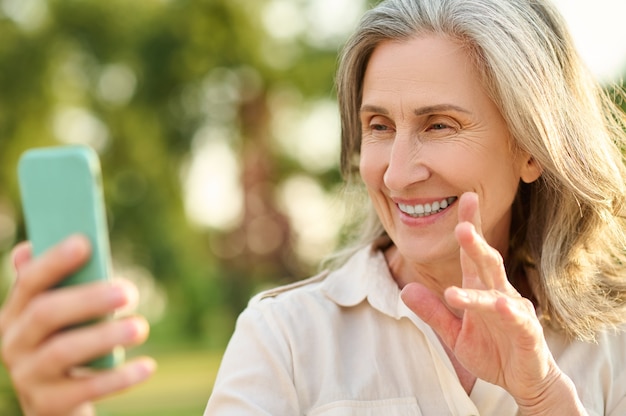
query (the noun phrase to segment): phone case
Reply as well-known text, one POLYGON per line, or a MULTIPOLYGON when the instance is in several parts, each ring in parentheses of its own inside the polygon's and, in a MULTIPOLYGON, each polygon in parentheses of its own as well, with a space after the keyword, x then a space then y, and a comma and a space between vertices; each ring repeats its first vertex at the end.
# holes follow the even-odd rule
MULTIPOLYGON (((34 258, 38 256, 70 235, 77 233, 82 234, 88 238, 92 246, 92 255, 86 264, 79 270, 62 281, 57 287, 109 279, 111 274, 111 258, 105 207, 101 181, 100 163, 97 154, 89 147, 71 145, 32 149, 25 152, 20 159, 18 166, 18 175, 27 236, 32 245, 34 258)), ((109 368, 114 366, 118 360, 118 352, 98 359, 86 365, 96 368, 109 368)))

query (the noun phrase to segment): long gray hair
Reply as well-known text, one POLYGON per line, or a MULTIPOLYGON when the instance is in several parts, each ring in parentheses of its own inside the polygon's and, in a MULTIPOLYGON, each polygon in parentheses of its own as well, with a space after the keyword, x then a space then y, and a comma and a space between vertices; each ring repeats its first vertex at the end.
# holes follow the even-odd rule
MULTIPOLYGON (((358 161, 360 152, 361 128, 359 117, 364 73, 373 50, 383 40, 406 40, 425 34, 441 35, 461 42, 471 55, 481 76, 484 88, 499 108, 519 149, 529 152, 542 169, 542 177, 530 184, 520 184, 513 210, 510 251, 506 262, 510 278, 523 273, 531 286, 544 320, 571 336, 591 341, 599 330, 615 327, 626 320, 626 243, 624 213, 625 208, 626 174, 622 149, 626 149, 625 116, 589 73, 576 52, 564 21, 552 4, 542 0, 386 0, 366 13, 342 51, 337 77, 337 87, 342 123, 341 169, 349 184, 358 182, 358 161)), ((358 237, 351 245, 352 250, 386 234, 370 203, 358 237)))

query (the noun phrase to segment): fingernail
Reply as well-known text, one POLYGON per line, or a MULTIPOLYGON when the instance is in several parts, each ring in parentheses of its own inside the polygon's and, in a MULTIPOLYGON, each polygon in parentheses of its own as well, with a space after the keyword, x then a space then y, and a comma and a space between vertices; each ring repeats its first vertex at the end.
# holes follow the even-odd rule
POLYGON ((139 339, 145 336, 149 331, 149 327, 146 321, 142 319, 130 319, 125 322, 124 328, 124 335, 126 340, 131 341, 139 339))
POLYGON ((456 291, 458 297, 466 299, 469 299, 469 295, 468 292, 462 289, 457 288, 456 291))
POLYGON ((116 312, 116 316, 125 316, 131 314, 136 308, 139 302, 139 294, 137 289, 134 285, 127 281, 122 279, 116 279, 112 285, 115 291, 113 300, 118 308, 116 312))
POLYGON ((135 363, 134 368, 136 377, 136 381, 144 380, 152 375, 156 370, 157 365, 155 361, 150 358, 146 357, 135 363))

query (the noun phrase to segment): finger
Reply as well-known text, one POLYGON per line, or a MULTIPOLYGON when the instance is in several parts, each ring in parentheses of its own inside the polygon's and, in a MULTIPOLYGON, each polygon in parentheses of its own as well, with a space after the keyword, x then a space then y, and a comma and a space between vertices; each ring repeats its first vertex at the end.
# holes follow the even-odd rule
MULTIPOLYGON (((24 407, 31 410, 31 414, 63 415, 86 414, 75 411, 79 409, 87 410, 88 403, 102 398, 113 393, 121 391, 148 379, 155 372, 156 364, 150 357, 139 357, 113 370, 92 373, 86 377, 80 377, 68 378, 64 381, 48 385, 42 385, 38 390, 30 389, 35 392, 23 398, 24 407)), ((92 412, 87 414, 95 414, 92 412)))
POLYGON ((467 310, 486 312, 496 312, 496 306, 495 306, 497 298, 491 290, 474 290, 466 288, 453 287, 447 288, 444 292, 444 298, 452 307, 467 310))
MULTIPOLYGON (((29 302, 38 294, 51 287, 81 266, 89 258, 90 248, 88 240, 84 236, 74 235, 48 250, 39 257, 25 263, 20 263, 19 276, 0 314, 0 331, 4 332, 8 326, 22 311, 29 302)), ((25 254, 19 249, 20 262, 25 254)))
POLYGON ((28 372, 34 374, 43 379, 55 379, 67 374, 68 369, 79 366, 110 353, 117 347, 129 347, 141 344, 147 339, 149 332, 149 325, 144 318, 137 316, 116 320, 110 320, 62 332, 55 335, 39 348, 27 365, 31 366, 28 372))
POLYGON ((455 234, 460 246, 460 258, 463 275, 463 287, 479 289, 488 289, 493 288, 493 282, 489 276, 481 276, 480 271, 472 258, 468 256, 463 247, 462 243, 470 244, 474 237, 471 233, 467 234, 469 229, 473 229, 476 233, 482 237, 480 213, 479 210, 478 195, 472 192, 467 192, 462 194, 459 203, 458 219, 459 221, 455 230, 455 234))
POLYGON ((468 311, 473 311, 487 314, 491 316, 499 316, 504 319, 509 320, 514 320, 518 317, 526 317, 531 316, 535 317, 534 309, 529 301, 519 296, 511 297, 497 290, 472 290, 464 288, 450 287, 444 293, 444 297, 450 306, 468 311))
POLYGON ((489 289, 488 282, 486 283, 481 280, 478 269, 472 259, 470 258, 462 247, 460 247, 460 258, 462 273, 462 286, 464 287, 478 289, 489 289))
POLYGON ((426 287, 418 283, 410 283, 404 287, 401 293, 401 297, 404 303, 421 319, 434 330, 446 345, 453 349, 455 344, 455 341, 461 328, 461 320, 444 304, 442 300, 426 287))
POLYGON ((460 247, 460 258, 463 276, 462 285, 465 288, 488 290, 495 287, 495 282, 492 274, 481 266, 481 255, 485 255, 484 248, 480 243, 484 240, 477 233, 472 223, 465 222, 457 225, 455 229, 455 236, 460 247))
POLYGON ((482 231, 482 223, 480 213, 478 195, 472 192, 466 192, 461 195, 459 202, 458 217, 458 222, 461 223, 468 222, 472 224, 480 236, 483 236, 482 231))
POLYGON ((15 246, 12 252, 12 262, 16 273, 18 276, 20 270, 27 262, 31 260, 32 254, 32 247, 29 241, 24 241, 15 246))
MULTIPOLYGON (((466 258, 465 262, 471 264, 470 271, 472 276, 477 276, 484 285, 483 289, 496 289, 511 295, 517 294, 517 292, 509 283, 507 277, 503 259, 501 254, 487 243, 483 237, 479 235, 472 224, 466 222, 458 225, 455 229, 455 235, 460 246, 466 258)), ((476 289, 481 289, 481 287, 475 286, 470 287, 476 289)), ((462 267, 466 264, 462 258, 462 267)))
POLYGON ((82 388, 76 389, 74 400, 78 402, 87 401, 92 401, 117 392, 124 390, 148 379, 156 370, 156 363, 151 357, 139 357, 113 370, 101 372, 89 377, 86 381, 79 378, 74 380, 76 384, 81 383, 82 388))
POLYGON ((21 354, 26 354, 35 348, 53 333, 67 327, 89 321, 112 313, 117 309, 132 303, 137 297, 136 289, 129 282, 117 281, 112 284, 105 282, 100 282, 70 287, 46 292, 37 296, 11 326, 4 336, 3 356, 5 360, 11 361, 21 354))

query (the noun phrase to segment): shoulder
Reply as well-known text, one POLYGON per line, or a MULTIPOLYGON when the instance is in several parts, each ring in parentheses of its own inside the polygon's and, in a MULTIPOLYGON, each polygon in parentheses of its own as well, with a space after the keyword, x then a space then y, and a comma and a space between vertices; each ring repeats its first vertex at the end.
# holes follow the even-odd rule
POLYGON ((589 365, 590 361, 596 360, 603 361, 610 361, 616 364, 616 367, 626 369, 626 325, 623 325, 612 331, 603 331, 597 334, 595 342, 589 341, 571 340, 566 337, 562 332, 558 332, 549 327, 544 327, 544 333, 553 354, 557 359, 569 360, 579 366, 589 365))
POLYGON ((280 286, 267 290, 261 292, 255 295, 249 302, 249 307, 257 305, 265 300, 281 300, 290 296, 296 296, 300 293, 305 292, 313 293, 317 291, 320 285, 328 275, 330 271, 324 271, 309 278, 285 285, 280 286))
POLYGON ((599 414, 616 414, 609 410, 619 408, 626 411, 626 327, 623 326, 614 331, 605 331, 598 334, 595 342, 587 342, 576 340, 569 340, 563 335, 548 329, 544 328, 545 334, 552 353, 560 369, 571 378, 578 390, 582 400, 588 410, 592 409, 599 414))
POLYGON ((289 307, 295 303, 296 309, 301 309, 306 305, 311 306, 312 302, 320 306, 339 306, 348 307, 357 305, 368 297, 373 290, 379 291, 381 278, 390 277, 389 271, 382 252, 375 246, 367 246, 355 252, 341 267, 331 270, 326 270, 310 278, 287 285, 264 291, 256 295, 250 300, 248 308, 281 307, 277 305, 289 307))
POLYGON ((616 372, 626 375, 626 324, 619 326, 615 331, 605 331, 598 340, 598 344, 602 347, 604 353, 608 358, 616 372))
POLYGON ((368 297, 372 290, 380 288, 381 274, 386 264, 379 251, 366 248, 357 252, 342 266, 337 269, 324 271, 310 278, 264 291, 257 294, 249 301, 248 306, 241 314, 240 319, 250 319, 263 322, 267 325, 279 327, 283 330, 289 328, 298 333, 305 327, 312 327, 327 328, 330 322, 341 322, 347 309, 363 303, 368 297))
POLYGON ((246 309, 241 314, 238 320, 252 320, 258 324, 270 326, 279 332, 297 332, 303 328, 317 322, 333 319, 338 314, 336 304, 324 294, 324 285, 331 272, 325 271, 312 277, 299 281, 260 292, 251 298, 246 309))

